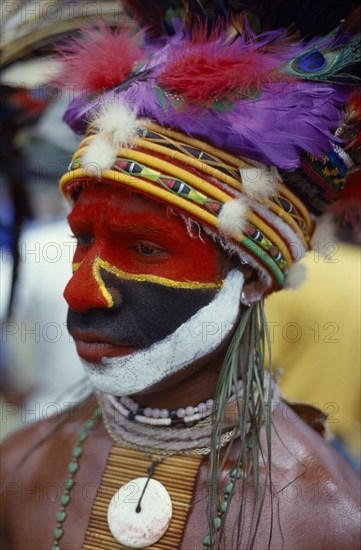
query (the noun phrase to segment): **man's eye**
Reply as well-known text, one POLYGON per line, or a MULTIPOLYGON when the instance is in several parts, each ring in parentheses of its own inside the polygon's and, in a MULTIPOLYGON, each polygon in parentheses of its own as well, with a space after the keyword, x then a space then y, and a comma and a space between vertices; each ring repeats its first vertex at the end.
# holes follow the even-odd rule
POLYGON ((133 250, 144 256, 153 256, 159 254, 163 252, 163 249, 147 243, 140 243, 133 246, 132 247, 133 250))

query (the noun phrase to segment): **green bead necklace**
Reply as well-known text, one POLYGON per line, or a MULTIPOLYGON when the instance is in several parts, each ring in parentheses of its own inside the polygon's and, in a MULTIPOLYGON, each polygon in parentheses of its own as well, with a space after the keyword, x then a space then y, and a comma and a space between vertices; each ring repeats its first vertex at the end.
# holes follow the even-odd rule
MULTIPOLYGON (((240 467, 236 467, 229 472, 230 480, 224 487, 223 490, 223 497, 219 504, 218 508, 218 512, 216 516, 213 521, 214 528, 218 531, 220 530, 223 522, 224 515, 227 511, 230 501, 230 497, 234 492, 236 483, 239 478, 242 477, 243 473, 240 467)), ((203 550, 211 550, 211 537, 208 533, 203 539, 203 550)))
POLYGON ((64 492, 60 499, 60 508, 56 515, 56 526, 53 532, 53 542, 51 550, 60 550, 59 542, 64 533, 63 525, 67 517, 66 508, 70 502, 70 493, 74 486, 75 482, 75 476, 79 468, 79 463, 83 450, 83 444, 87 438, 91 429, 94 425, 97 419, 101 414, 101 408, 97 407, 94 411, 89 419, 85 423, 83 429, 79 435, 75 446, 72 451, 72 457, 71 461, 68 465, 68 477, 64 483, 64 492))
MULTIPOLYGON (((60 508, 56 515, 56 526, 53 532, 53 542, 51 550, 60 550, 59 542, 64 533, 63 525, 67 517, 66 507, 69 505, 71 498, 70 493, 74 486, 75 482, 75 476, 80 467, 79 463, 83 450, 83 444, 86 440, 91 429, 102 412, 101 408, 97 407, 94 411, 89 419, 85 423, 83 429, 79 435, 75 446, 72 451, 72 457, 71 461, 68 465, 68 477, 64 483, 64 492, 60 499, 60 508)), ((219 504, 217 516, 213 519, 213 525, 218 532, 221 528, 224 516, 229 506, 230 498, 234 491, 236 482, 243 474, 241 468, 237 467, 229 473, 230 481, 223 487, 223 498, 219 504)), ((203 540, 203 550, 211 550, 211 537, 208 533, 203 540)))

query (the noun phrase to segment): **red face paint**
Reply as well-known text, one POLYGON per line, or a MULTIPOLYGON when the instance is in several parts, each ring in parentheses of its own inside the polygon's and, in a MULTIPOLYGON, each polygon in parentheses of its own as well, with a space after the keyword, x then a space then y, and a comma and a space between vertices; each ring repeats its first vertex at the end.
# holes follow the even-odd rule
POLYGON ((209 238, 205 235, 193 238, 189 236, 184 222, 180 217, 168 212, 166 207, 137 194, 105 186, 96 186, 82 191, 69 217, 69 223, 78 243, 74 257, 76 271, 67 286, 64 295, 71 309, 78 311, 85 311, 90 308, 101 308, 109 306, 94 274, 94 263, 97 258, 116 268, 129 274, 140 275, 150 275, 176 282, 213 283, 219 282, 221 269, 220 253, 209 238))
POLYGON ((76 271, 66 287, 64 295, 69 305, 68 326, 78 345, 78 353, 89 361, 97 362, 104 356, 131 354, 135 349, 145 348, 164 338, 214 298, 224 270, 221 253, 206 235, 192 237, 188 235, 184 220, 168 211, 166 207, 136 194, 106 186, 83 189, 69 217, 69 222, 78 242, 74 258, 76 271))

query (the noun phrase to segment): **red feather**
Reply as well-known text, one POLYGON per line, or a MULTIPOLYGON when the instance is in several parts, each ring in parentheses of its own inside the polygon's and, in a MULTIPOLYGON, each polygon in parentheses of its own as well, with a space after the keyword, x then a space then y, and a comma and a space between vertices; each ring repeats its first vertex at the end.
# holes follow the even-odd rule
POLYGON ((100 23, 96 28, 83 30, 82 36, 74 39, 66 45, 58 47, 57 51, 63 59, 60 70, 55 79, 55 85, 61 88, 72 86, 76 90, 82 90, 90 94, 113 86, 125 80, 132 70, 136 62, 144 56, 141 49, 143 34, 139 32, 135 34, 134 31, 124 27, 113 30, 100 23))
POLYGON ((344 149, 349 150, 356 150, 361 148, 361 94, 354 94, 349 101, 346 110, 345 116, 345 120, 350 130, 351 128, 352 138, 344 149))
POLYGON ((346 184, 343 190, 341 191, 337 200, 330 208, 331 211, 338 224, 342 227, 350 227, 355 242, 361 243, 361 171, 360 169, 347 176, 346 184))
POLYGON ((218 99, 225 100, 234 100, 248 90, 255 92, 266 82, 277 80, 278 76, 277 67, 280 62, 265 55, 260 51, 247 47, 242 51, 239 44, 232 45, 220 44, 218 40, 212 44, 203 42, 199 44, 188 42, 184 45, 178 46, 171 57, 171 61, 166 64, 158 80, 158 84, 165 90, 180 95, 189 101, 200 102, 208 104, 218 99))

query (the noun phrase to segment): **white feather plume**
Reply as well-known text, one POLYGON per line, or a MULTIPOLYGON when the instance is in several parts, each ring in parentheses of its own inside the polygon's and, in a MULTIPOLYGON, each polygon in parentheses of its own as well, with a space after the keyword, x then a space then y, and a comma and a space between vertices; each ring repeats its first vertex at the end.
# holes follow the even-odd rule
POLYGON ((242 180, 242 189, 245 194, 252 199, 259 200, 275 195, 277 190, 277 180, 281 182, 281 180, 276 167, 272 166, 271 167, 260 164, 259 165, 246 168, 240 168, 239 170, 242 180))
POLYGON ((91 122, 99 132, 104 132, 116 147, 129 147, 137 136, 139 131, 144 125, 144 119, 137 120, 137 110, 129 107, 121 98, 113 97, 112 99, 103 102, 101 106, 94 115, 91 122))
POLYGON ((86 150, 81 159, 81 166, 86 170, 88 175, 100 178, 103 170, 110 169, 116 160, 117 152, 117 148, 105 138, 101 136, 97 136, 89 145, 86 150))
POLYGON ((244 203, 241 198, 233 199, 229 201, 224 204, 220 213, 218 217, 218 227, 220 231, 224 234, 232 237, 236 237, 244 231, 247 219, 247 207, 244 203))

